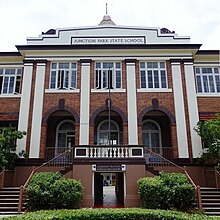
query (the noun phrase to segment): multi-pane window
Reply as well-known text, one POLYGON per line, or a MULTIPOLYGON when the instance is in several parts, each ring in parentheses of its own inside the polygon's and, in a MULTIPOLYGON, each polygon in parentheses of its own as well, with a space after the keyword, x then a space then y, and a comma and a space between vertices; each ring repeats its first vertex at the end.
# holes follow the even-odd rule
POLYGON ((140 87, 144 89, 163 89, 167 88, 167 78, 165 62, 140 62, 140 87))
POLYGON ((110 89, 121 89, 122 85, 122 76, 121 63, 119 62, 98 62, 96 63, 95 74, 95 88, 98 89, 108 89, 110 86, 110 89))
POLYGON ((19 67, 18 69, 14 68, 9 68, 1 69, 0 67, 0 93, 3 94, 16 94, 20 93, 21 75, 21 70, 19 67))
POLYGON ((76 63, 52 63, 51 66, 50 86, 50 89, 61 89, 65 90, 76 89, 77 85, 77 67, 76 63))
POLYGON ((220 71, 219 67, 196 67, 195 70, 196 74, 197 92, 200 93, 220 93, 220 71))

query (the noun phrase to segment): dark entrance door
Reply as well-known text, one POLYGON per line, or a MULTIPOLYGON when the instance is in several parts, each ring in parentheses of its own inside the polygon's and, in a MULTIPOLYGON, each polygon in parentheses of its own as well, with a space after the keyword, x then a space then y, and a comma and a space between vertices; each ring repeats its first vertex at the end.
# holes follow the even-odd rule
POLYGON ((97 208, 98 207, 102 207, 106 208, 110 207, 114 208, 119 207, 124 207, 124 174, 123 172, 109 173, 111 172, 105 173, 94 172, 94 193, 95 199, 94 197, 95 204, 93 205, 97 208), (115 178, 110 181, 111 184, 106 184, 105 178, 102 177, 105 176, 106 178, 106 175, 109 175, 115 178))
POLYGON ((124 206, 124 173, 122 172, 118 172, 120 173, 116 173, 116 186, 115 191, 117 199, 117 202, 119 206, 124 206))
POLYGON ((95 202, 95 206, 97 206, 98 204, 98 206, 103 204, 103 175, 102 177, 101 173, 96 172, 95 174, 94 172, 94 190, 95 202))

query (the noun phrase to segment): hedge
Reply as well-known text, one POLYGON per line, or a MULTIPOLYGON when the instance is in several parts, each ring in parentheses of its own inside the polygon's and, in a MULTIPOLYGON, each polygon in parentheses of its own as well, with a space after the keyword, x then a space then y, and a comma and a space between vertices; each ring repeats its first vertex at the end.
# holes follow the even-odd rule
POLYGON ((124 220, 190 220, 207 220, 220 219, 220 217, 213 218, 204 215, 194 214, 188 214, 186 213, 167 210, 152 210, 136 208, 125 208, 123 209, 91 209, 69 210, 60 210, 40 211, 29 213, 24 214, 13 217, 5 218, 3 219, 12 220, 69 220, 124 220))
POLYGON ((195 190, 191 184, 189 183, 185 174, 177 173, 161 173, 160 176, 150 177, 145 177, 138 180, 138 192, 140 196, 141 202, 142 207, 154 209, 158 208, 163 209, 171 209, 186 210, 191 209, 195 198, 195 190))
POLYGON ((78 181, 74 179, 64 179, 60 173, 46 172, 41 172, 33 175, 33 176, 27 188, 28 202, 28 206, 30 210, 53 209, 70 208, 68 209, 75 208, 79 208, 79 203, 83 197, 83 188, 82 184, 78 181))

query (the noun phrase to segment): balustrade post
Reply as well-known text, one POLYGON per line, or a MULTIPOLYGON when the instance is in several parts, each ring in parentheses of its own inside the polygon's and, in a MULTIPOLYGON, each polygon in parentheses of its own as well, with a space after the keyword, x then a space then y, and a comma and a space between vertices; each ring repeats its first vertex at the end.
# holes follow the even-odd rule
POLYGON ((97 148, 95 146, 94 151, 94 156, 96 159, 97 155, 97 148))
POLYGON ((128 157, 128 148, 126 146, 125 151, 125 157, 128 157))

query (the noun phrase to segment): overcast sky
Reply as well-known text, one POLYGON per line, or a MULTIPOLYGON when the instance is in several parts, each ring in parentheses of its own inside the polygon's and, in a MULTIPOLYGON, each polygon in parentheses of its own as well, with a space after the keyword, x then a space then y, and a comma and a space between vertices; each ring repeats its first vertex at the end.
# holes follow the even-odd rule
POLYGON ((165 27, 181 36, 191 36, 191 43, 199 43, 203 44, 202 49, 220 49, 220 0, 0 0, 0 51, 16 51, 15 45, 21 45, 26 44, 26 37, 36 37, 47 30, 59 28, 97 25, 101 21, 105 11, 105 4, 108 3, 108 13, 117 25, 156 27, 165 27))

